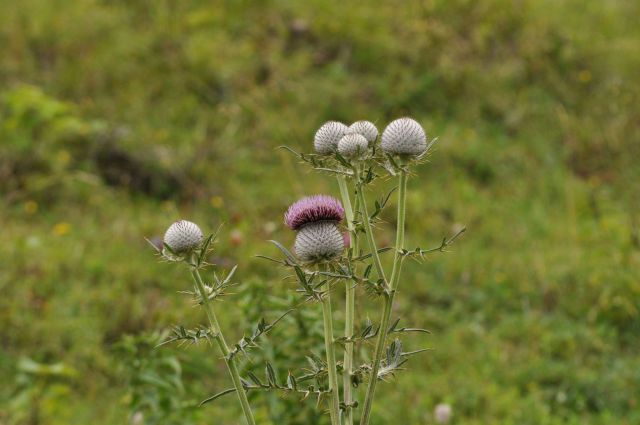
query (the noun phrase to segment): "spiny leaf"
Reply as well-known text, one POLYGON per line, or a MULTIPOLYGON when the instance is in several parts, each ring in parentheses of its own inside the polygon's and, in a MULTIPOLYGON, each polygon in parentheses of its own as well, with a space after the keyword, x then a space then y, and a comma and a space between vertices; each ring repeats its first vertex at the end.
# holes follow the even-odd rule
POLYGON ((257 347, 257 340, 263 335, 267 333, 275 327, 277 323, 294 310, 290 309, 284 313, 271 323, 267 323, 264 317, 260 319, 250 337, 243 336, 238 343, 235 344, 233 349, 229 352, 228 359, 232 358, 240 353, 246 354, 246 350, 253 347, 257 347))
POLYGON ((254 384, 258 386, 262 386, 264 385, 260 380, 253 372, 249 371, 248 370, 247 374, 249 378, 254 384))
POLYGON ((228 394, 235 392, 237 390, 234 388, 231 388, 224 390, 200 402, 199 406, 201 406, 209 402, 216 400, 216 399, 228 394))
POLYGON ((405 257, 417 257, 424 258, 426 254, 437 251, 444 252, 447 247, 452 244, 467 230, 465 226, 449 238, 443 238, 440 246, 426 250, 418 247, 411 251, 405 250, 407 249, 400 250, 400 254, 405 257))
POLYGON ((374 212, 370 215, 370 219, 375 219, 382 211, 388 202, 389 199, 392 194, 397 188, 398 187, 393 187, 381 201, 376 200, 375 203, 375 208, 374 212))
POLYGON ((209 247, 214 237, 214 234, 210 234, 201 246, 199 254, 197 260, 197 266, 200 267, 203 263, 205 259, 208 252, 209 247))
POLYGON ((265 371, 265 372, 268 382, 271 386, 276 386, 277 388, 277 378, 274 370, 272 366, 269 362, 266 362, 265 371))
POLYGON ((281 244, 278 242, 274 240, 269 240, 269 242, 273 243, 285 256, 290 263, 293 264, 297 264, 297 261, 294 255, 281 244))
POLYGON ((287 387, 293 390, 297 390, 297 382, 295 376, 289 371, 287 378, 287 387))
MULTIPOLYGON (((152 247, 157 254, 162 254, 162 250, 157 247, 156 244, 155 244, 147 238, 145 236, 145 241, 152 247)), ((163 244, 164 246, 164 243, 163 244)))
POLYGON ((211 330, 204 328, 186 329, 182 326, 177 326, 172 329, 170 338, 160 344, 156 345, 156 348, 173 342, 188 343, 196 344, 202 340, 208 341, 217 336, 211 332, 211 330))
MULTIPOLYGON (((353 261, 360 261, 365 260, 371 257, 372 256, 371 253, 369 253, 353 259, 355 260, 353 261)), ((379 254, 384 253, 393 249, 394 248, 388 247, 382 247, 384 248, 379 248, 377 251, 379 254)))

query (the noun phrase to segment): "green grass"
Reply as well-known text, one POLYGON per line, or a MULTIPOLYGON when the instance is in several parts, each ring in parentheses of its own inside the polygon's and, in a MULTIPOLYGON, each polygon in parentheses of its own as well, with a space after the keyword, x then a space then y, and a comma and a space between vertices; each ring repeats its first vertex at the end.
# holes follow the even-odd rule
MULTIPOLYGON (((254 257, 258 254, 278 255, 267 239, 291 243, 294 236, 281 224, 283 211, 296 197, 320 191, 339 194, 333 178, 312 173, 276 146, 287 144, 298 150, 310 150, 313 133, 324 121, 370 119, 381 128, 391 119, 408 113, 423 123, 430 137, 439 137, 434 153, 409 181, 407 246, 435 246, 461 224, 469 229, 448 253, 406 265, 395 312, 406 324, 432 329, 432 336, 404 338, 408 347, 435 349, 408 363, 409 372, 378 388, 372 423, 430 424, 436 403, 451 403, 456 424, 637 424, 640 381, 637 334, 640 330, 640 182, 638 120, 640 113, 640 33, 635 22, 640 10, 635 2, 522 1, 517 8, 505 0, 465 1, 328 3, 324 2, 151 2, 30 0, 0 7, 2 58, 0 62, 0 216, 4 243, 0 247, 0 424, 125 424, 141 392, 160 403, 157 411, 173 410, 180 419, 166 417, 158 423, 239 423, 240 411, 231 397, 198 409, 190 405, 230 385, 222 364, 204 347, 151 351, 149 365, 136 364, 134 347, 148 353, 147 335, 177 324, 195 326, 205 317, 177 292, 191 285, 186 271, 157 261, 143 238, 160 235, 173 220, 186 217, 211 232, 224 222, 215 262, 226 268, 239 263, 240 293, 221 305, 223 325, 235 340, 263 313, 269 318, 295 301, 291 282, 282 282, 283 272, 254 257), (143 380, 155 372, 163 379, 176 374, 164 366, 180 359, 182 389, 166 389, 143 380), (25 359, 64 367, 34 369, 25 359)), ((277 359, 282 377, 293 363, 282 363, 283 352, 301 361, 297 340, 321 351, 317 308, 305 306, 306 330, 293 317, 267 338, 250 367, 261 372, 264 359, 277 359)), ((260 423, 322 423, 327 419, 313 414, 313 400, 292 420, 298 402, 253 395, 260 423)), ((384 211, 380 243, 393 242, 394 204, 384 211)), ((378 303, 359 294, 359 319, 377 318, 378 303)), ((394 184, 387 180, 370 194, 380 197, 394 184)), ((342 315, 336 314, 336 329, 342 329, 342 315)))

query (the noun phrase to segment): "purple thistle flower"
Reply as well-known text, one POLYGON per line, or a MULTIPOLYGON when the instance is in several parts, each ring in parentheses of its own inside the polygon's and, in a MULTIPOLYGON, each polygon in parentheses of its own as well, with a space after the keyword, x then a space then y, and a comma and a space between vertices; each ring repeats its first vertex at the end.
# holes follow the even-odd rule
POLYGON ((330 196, 324 195, 315 195, 303 198, 291 205, 285 214, 284 219, 286 225, 293 230, 297 230, 306 224, 321 221, 327 221, 340 222, 344 217, 344 210, 340 202, 336 199, 330 196))

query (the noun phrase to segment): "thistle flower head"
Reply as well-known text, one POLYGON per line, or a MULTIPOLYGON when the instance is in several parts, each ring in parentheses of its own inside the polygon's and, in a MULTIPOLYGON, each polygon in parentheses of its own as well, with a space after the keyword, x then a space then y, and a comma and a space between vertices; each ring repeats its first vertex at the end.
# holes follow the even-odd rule
POLYGON ((344 210, 340 202, 336 199, 330 196, 324 195, 317 195, 306 197, 299 200, 290 206, 285 214, 284 219, 286 225, 293 230, 297 230, 307 224, 321 221, 340 222, 344 217, 344 210))
POLYGON ((368 142, 366 138, 360 134, 354 133, 352 134, 348 134, 341 138, 338 144, 338 151, 344 158, 349 159, 360 159, 367 155, 368 147, 368 142))
POLYGON ((314 139, 314 147, 317 153, 325 155, 330 154, 336 151, 339 140, 344 136, 348 129, 346 125, 340 122, 334 121, 328 121, 319 128, 315 134, 314 139))
POLYGON ((295 242, 294 250, 299 259, 304 262, 320 262, 333 260, 341 255, 345 247, 343 235, 335 222, 325 221, 320 221, 307 224, 298 231, 295 242))
POLYGON ((421 125, 413 119, 405 117, 393 121, 384 129, 381 139, 381 146, 384 151, 393 155, 400 155, 417 156, 423 153, 427 149, 426 139, 426 135, 421 125))
POLYGON ((203 240, 203 234, 200 228, 195 223, 184 220, 179 220, 171 225, 167 230, 164 236, 164 243, 175 253, 183 253, 197 248, 203 240))
POLYGON ((348 128, 347 134, 359 134, 365 137, 366 140, 370 143, 374 142, 378 136, 378 130, 372 122, 363 120, 352 123, 348 128))

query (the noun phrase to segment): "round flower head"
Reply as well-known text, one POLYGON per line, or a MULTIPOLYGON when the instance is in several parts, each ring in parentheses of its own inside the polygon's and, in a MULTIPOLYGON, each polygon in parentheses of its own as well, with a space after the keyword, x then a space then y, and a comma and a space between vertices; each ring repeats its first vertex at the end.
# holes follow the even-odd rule
POLYGON ((195 223, 185 220, 181 220, 174 223, 169 227, 164 236, 164 243, 175 253, 183 253, 197 248, 203 240, 203 234, 200 228, 195 223))
POLYGON ((348 134, 341 138, 338 144, 338 151, 344 158, 349 159, 361 159, 367 154, 368 148, 368 141, 362 134, 348 134))
POLYGON ((317 195, 303 198, 291 205, 285 214, 284 219, 286 225, 293 230, 297 230, 307 224, 321 221, 340 222, 344 217, 344 210, 340 202, 336 199, 330 196, 324 195, 317 195))
POLYGON ((349 126, 347 134, 351 134, 355 133, 364 136, 366 140, 370 143, 374 142, 377 138, 378 134, 378 130, 374 124, 368 121, 362 120, 354 123, 349 126))
POLYGON ((314 149, 320 154, 326 155, 336 151, 339 140, 344 136, 348 129, 346 125, 340 122, 334 121, 328 121, 319 128, 315 134, 314 139, 314 149))
POLYGON ((295 242, 294 250, 299 259, 304 262, 319 262, 332 260, 340 256, 344 249, 344 237, 335 222, 322 221, 307 224, 298 231, 295 242))
POLYGON ((383 130, 381 141, 381 146, 384 151, 390 154, 417 156, 423 153, 426 149, 426 135, 421 125, 413 119, 404 117, 393 121, 383 130))

